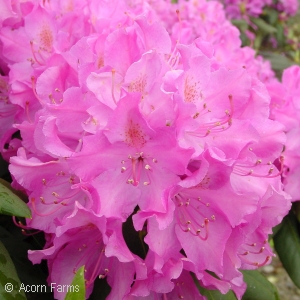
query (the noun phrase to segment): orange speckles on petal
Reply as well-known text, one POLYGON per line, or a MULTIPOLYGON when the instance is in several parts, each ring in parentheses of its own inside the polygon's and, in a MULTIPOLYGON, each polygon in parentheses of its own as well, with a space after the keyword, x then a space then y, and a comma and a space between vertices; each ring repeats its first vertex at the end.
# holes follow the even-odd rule
POLYGON ((202 98, 202 97, 201 90, 200 92, 198 85, 197 87, 197 82, 193 82, 189 77, 186 77, 184 84, 184 98, 186 102, 195 103, 197 100, 202 98))
POLYGON ((42 49, 46 51, 51 52, 52 51, 53 41, 53 34, 51 29, 48 24, 44 24, 42 27, 41 31, 39 33, 40 44, 42 49))
POLYGON ((126 143, 130 146, 138 148, 143 147, 146 143, 146 136, 142 130, 139 124, 135 123, 131 120, 130 120, 125 131, 125 143, 126 143))
POLYGON ((130 83, 128 88, 129 92, 139 92, 143 94, 144 94, 147 81, 146 82, 146 77, 142 75, 141 74, 138 78, 130 83))
POLYGON ((211 179, 210 178, 208 175, 205 175, 205 176, 201 182, 196 185, 196 187, 198 187, 202 189, 208 189, 208 188, 210 184, 211 179))
POLYGON ((103 56, 99 56, 97 60, 97 65, 98 69, 99 69, 104 66, 104 60, 103 56))
POLYGON ((9 88, 9 85, 8 84, 4 79, 0 78, 0 91, 1 89, 0 94, 2 90, 3 91, 8 92, 9 88))

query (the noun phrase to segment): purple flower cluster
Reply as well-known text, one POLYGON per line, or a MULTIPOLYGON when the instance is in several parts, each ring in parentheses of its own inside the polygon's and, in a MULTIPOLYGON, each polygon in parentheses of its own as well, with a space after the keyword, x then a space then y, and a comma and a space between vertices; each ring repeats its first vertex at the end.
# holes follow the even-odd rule
POLYGON ((227 17, 231 19, 237 19, 246 18, 246 20, 249 16, 256 17, 260 16, 263 12, 264 7, 272 7, 281 13, 286 15, 291 16, 296 14, 299 6, 298 0, 257 0, 217 0, 224 5, 227 17))
MULTIPOLYGON (((9 160, 14 187, 25 190, 33 216, 24 227, 42 230, 47 238, 44 250, 28 252, 32 263, 48 260, 49 283, 70 284, 76 271, 84 264, 87 295, 91 294, 95 278, 106 278, 111 288, 109 299, 205 299, 199 292, 191 276, 192 271, 202 286, 226 292, 232 289, 240 300, 246 288, 240 269, 254 269, 269 263, 273 254, 268 244, 268 235, 290 209, 290 196, 282 189, 281 176, 285 170, 282 152, 286 139, 284 125, 270 118, 270 97, 265 84, 277 84, 269 65, 247 48, 240 48, 238 32, 227 20, 219 2, 181 1, 175 5, 165 1, 119 0, 13 1, 1 1, 0 26, 1 88, 0 117, 0 143, 2 155, 9 160), (148 247, 144 259, 130 251, 124 239, 122 227, 131 217, 135 231, 144 233, 143 242, 148 247), (16 130, 20 132, 21 140, 12 137, 16 130)), ((64 299, 65 294, 55 291, 55 299, 64 299)))

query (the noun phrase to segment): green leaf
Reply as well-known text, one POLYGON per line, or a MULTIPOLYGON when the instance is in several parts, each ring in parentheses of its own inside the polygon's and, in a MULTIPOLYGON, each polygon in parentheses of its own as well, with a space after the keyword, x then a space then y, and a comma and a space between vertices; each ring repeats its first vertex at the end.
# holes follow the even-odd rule
POLYGON ((2 243, 0 241, 0 298, 4 300, 27 300, 23 289, 20 289, 21 283, 17 275, 17 273, 8 252, 2 243))
POLYGON ((283 25, 279 23, 276 24, 277 32, 275 36, 278 44, 279 49, 280 48, 283 47, 286 43, 286 34, 285 34, 283 25))
POLYGON ((254 45, 254 49, 258 50, 261 46, 263 39, 264 38, 262 33, 261 32, 257 32, 256 37, 255 35, 254 45))
POLYGON ((65 298, 65 300, 85 300, 85 287, 84 270, 84 266, 83 266, 79 269, 78 269, 71 284, 69 288, 69 290, 65 298))
POLYGON ((267 34, 277 33, 277 29, 264 21, 263 19, 259 18, 251 18, 251 21, 263 32, 267 34))
POLYGON ((295 63, 289 59, 283 54, 276 53, 267 51, 260 51, 259 54, 263 56, 263 57, 271 62, 272 68, 276 71, 281 71, 293 65, 295 63))
POLYGON ((239 28, 241 30, 239 31, 245 32, 248 28, 249 26, 246 20, 240 19, 232 19, 231 21, 233 25, 239 28))
POLYGON ((275 9, 269 7, 265 7, 264 10, 264 16, 266 20, 267 18, 267 22, 272 25, 276 25, 277 22, 278 24, 278 20, 279 12, 275 9))
POLYGON ((244 281, 245 281, 247 285, 247 289, 243 297, 242 296, 242 300, 267 300, 265 299, 272 300, 280 300, 276 287, 263 276, 259 271, 255 270, 243 270, 242 272, 244 276, 244 281))
POLYGON ((279 223, 279 224, 272 228, 272 233, 273 234, 269 235, 269 243, 281 228, 282 227, 282 223, 279 223))
POLYGON ((31 218, 31 212, 27 205, 13 192, 7 187, 8 182, 5 184, 1 179, 0 184, 0 213, 15 216, 22 217, 31 218))
POLYGON ((273 238, 274 242, 275 248, 283 265, 290 277, 298 288, 300 288, 300 237, 298 228, 299 224, 295 215, 291 211, 288 216, 285 217, 282 223, 282 227, 273 238))

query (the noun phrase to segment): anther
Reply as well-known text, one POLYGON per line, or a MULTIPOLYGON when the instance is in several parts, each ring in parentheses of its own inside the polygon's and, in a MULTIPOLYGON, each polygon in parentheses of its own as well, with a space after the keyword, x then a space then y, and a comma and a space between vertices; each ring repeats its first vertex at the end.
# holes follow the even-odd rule
POLYGON ((193 117, 193 119, 195 119, 199 116, 199 112, 197 112, 193 117))
POLYGON ((126 168, 124 167, 121 168, 121 173, 124 173, 126 170, 126 168))
POLYGON ((146 164, 148 165, 145 165, 145 169, 148 170, 152 169, 151 168, 150 165, 146 164))
POLYGON ((147 186, 151 183, 150 182, 146 182, 146 180, 143 184, 146 186, 147 186))
POLYGON ((52 94, 50 92, 49 97, 50 101, 51 99, 52 104, 56 104, 55 99, 54 99, 52 94))

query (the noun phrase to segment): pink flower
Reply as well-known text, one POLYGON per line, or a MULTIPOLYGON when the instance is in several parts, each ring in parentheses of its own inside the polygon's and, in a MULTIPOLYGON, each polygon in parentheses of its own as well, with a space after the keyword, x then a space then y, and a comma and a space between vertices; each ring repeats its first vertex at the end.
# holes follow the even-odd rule
POLYGON ((59 290, 59 287, 53 286, 53 283, 60 285, 70 285, 75 273, 81 266, 85 265, 85 279, 87 291, 87 298, 92 291, 93 284, 96 277, 104 278, 108 276, 108 281, 112 289, 110 296, 106 299, 117 299, 114 297, 123 297, 129 290, 135 271, 133 260, 136 259, 127 248, 121 236, 120 228, 121 222, 116 222, 106 223, 105 218, 98 215, 76 203, 74 211, 69 216, 64 219, 63 225, 57 226, 55 234, 49 235, 47 246, 44 250, 33 251, 29 251, 29 257, 33 263, 38 263, 43 259, 47 259, 50 274, 48 280, 53 290, 56 299, 64 299, 66 291, 59 290))
POLYGON ((87 184, 80 183, 77 176, 69 172, 69 168, 67 163, 63 161, 49 161, 44 163, 36 158, 27 158, 24 149, 20 148, 18 154, 20 156, 11 158, 10 171, 14 177, 15 181, 24 188, 25 188, 29 197, 29 206, 32 212, 33 218, 28 220, 27 225, 33 228, 39 229, 49 233, 55 232, 56 227, 63 224, 64 217, 72 213, 76 200, 87 208, 93 208, 94 212, 99 212, 99 202, 92 202, 92 194, 94 194, 94 188, 87 184))
POLYGON ((152 210, 165 212, 166 208, 163 193, 166 188, 175 184, 181 179, 177 176, 185 173, 185 166, 190 156, 190 151, 181 149, 176 145, 176 140, 172 135, 172 129, 151 129, 139 110, 138 105, 140 100, 138 94, 131 94, 121 100, 108 122, 107 126, 104 130, 104 137, 99 134, 94 137, 83 139, 83 148, 81 152, 69 159, 71 167, 81 178, 87 181, 93 180, 93 184, 98 191, 102 204, 102 212, 106 217, 116 216, 127 218, 137 204, 144 211, 152 210), (92 165, 83 165, 82 160, 88 155, 98 162, 99 167, 93 163, 92 165), (117 199, 127 194, 126 203, 117 199), (170 155, 174 150, 177 154, 176 160, 170 155), (84 147, 88 143, 97 147, 84 147), (90 143, 97 138, 98 143, 90 143), (102 150, 99 152, 100 146, 102 150))
MULTIPOLYGON (((108 299, 169 299, 180 296, 190 299, 204 299, 193 282, 197 281, 201 286, 227 293, 231 288, 240 300, 246 288, 240 269, 253 269, 269 263, 273 253, 265 241, 272 228, 278 224, 290 208, 290 196, 282 190, 281 175, 285 174, 284 164, 291 167, 291 174, 297 174, 297 143, 292 143, 297 131, 289 131, 287 144, 284 131, 298 124, 297 113, 298 69, 291 69, 284 74, 283 81, 290 93, 275 79, 269 65, 248 48, 240 49, 239 31, 227 20, 221 3, 201 1, 179 1, 177 5, 164 1, 76 1, 71 3, 55 1, 41 4, 29 1, 6 6, 1 15, 0 50, 6 76, 2 76, 4 101, 0 103, 3 127, 0 131, 1 151, 9 156, 13 185, 27 193, 32 214, 24 229, 33 228, 44 231, 47 241, 43 250, 30 251, 29 257, 35 264, 44 259, 48 261, 49 283, 70 284, 77 269, 85 264, 86 298, 91 293, 96 277, 105 278, 112 289, 108 299), (124 227, 134 236, 138 234, 146 256, 142 259, 135 255, 130 239, 123 240, 124 227), (11 136, 18 129, 22 139, 19 143, 11 136), (276 88, 277 98, 267 92, 272 86, 276 88), (282 108, 290 107, 288 117, 283 117, 282 108), (286 162, 281 154, 286 142, 286 162), (278 98, 285 94, 285 103, 278 98)), ((246 9, 259 14, 262 2, 251 1, 246 9)), ((287 190, 294 191, 293 176, 285 177, 287 190)), ((62 299, 65 294, 54 290, 55 298, 62 299)))

